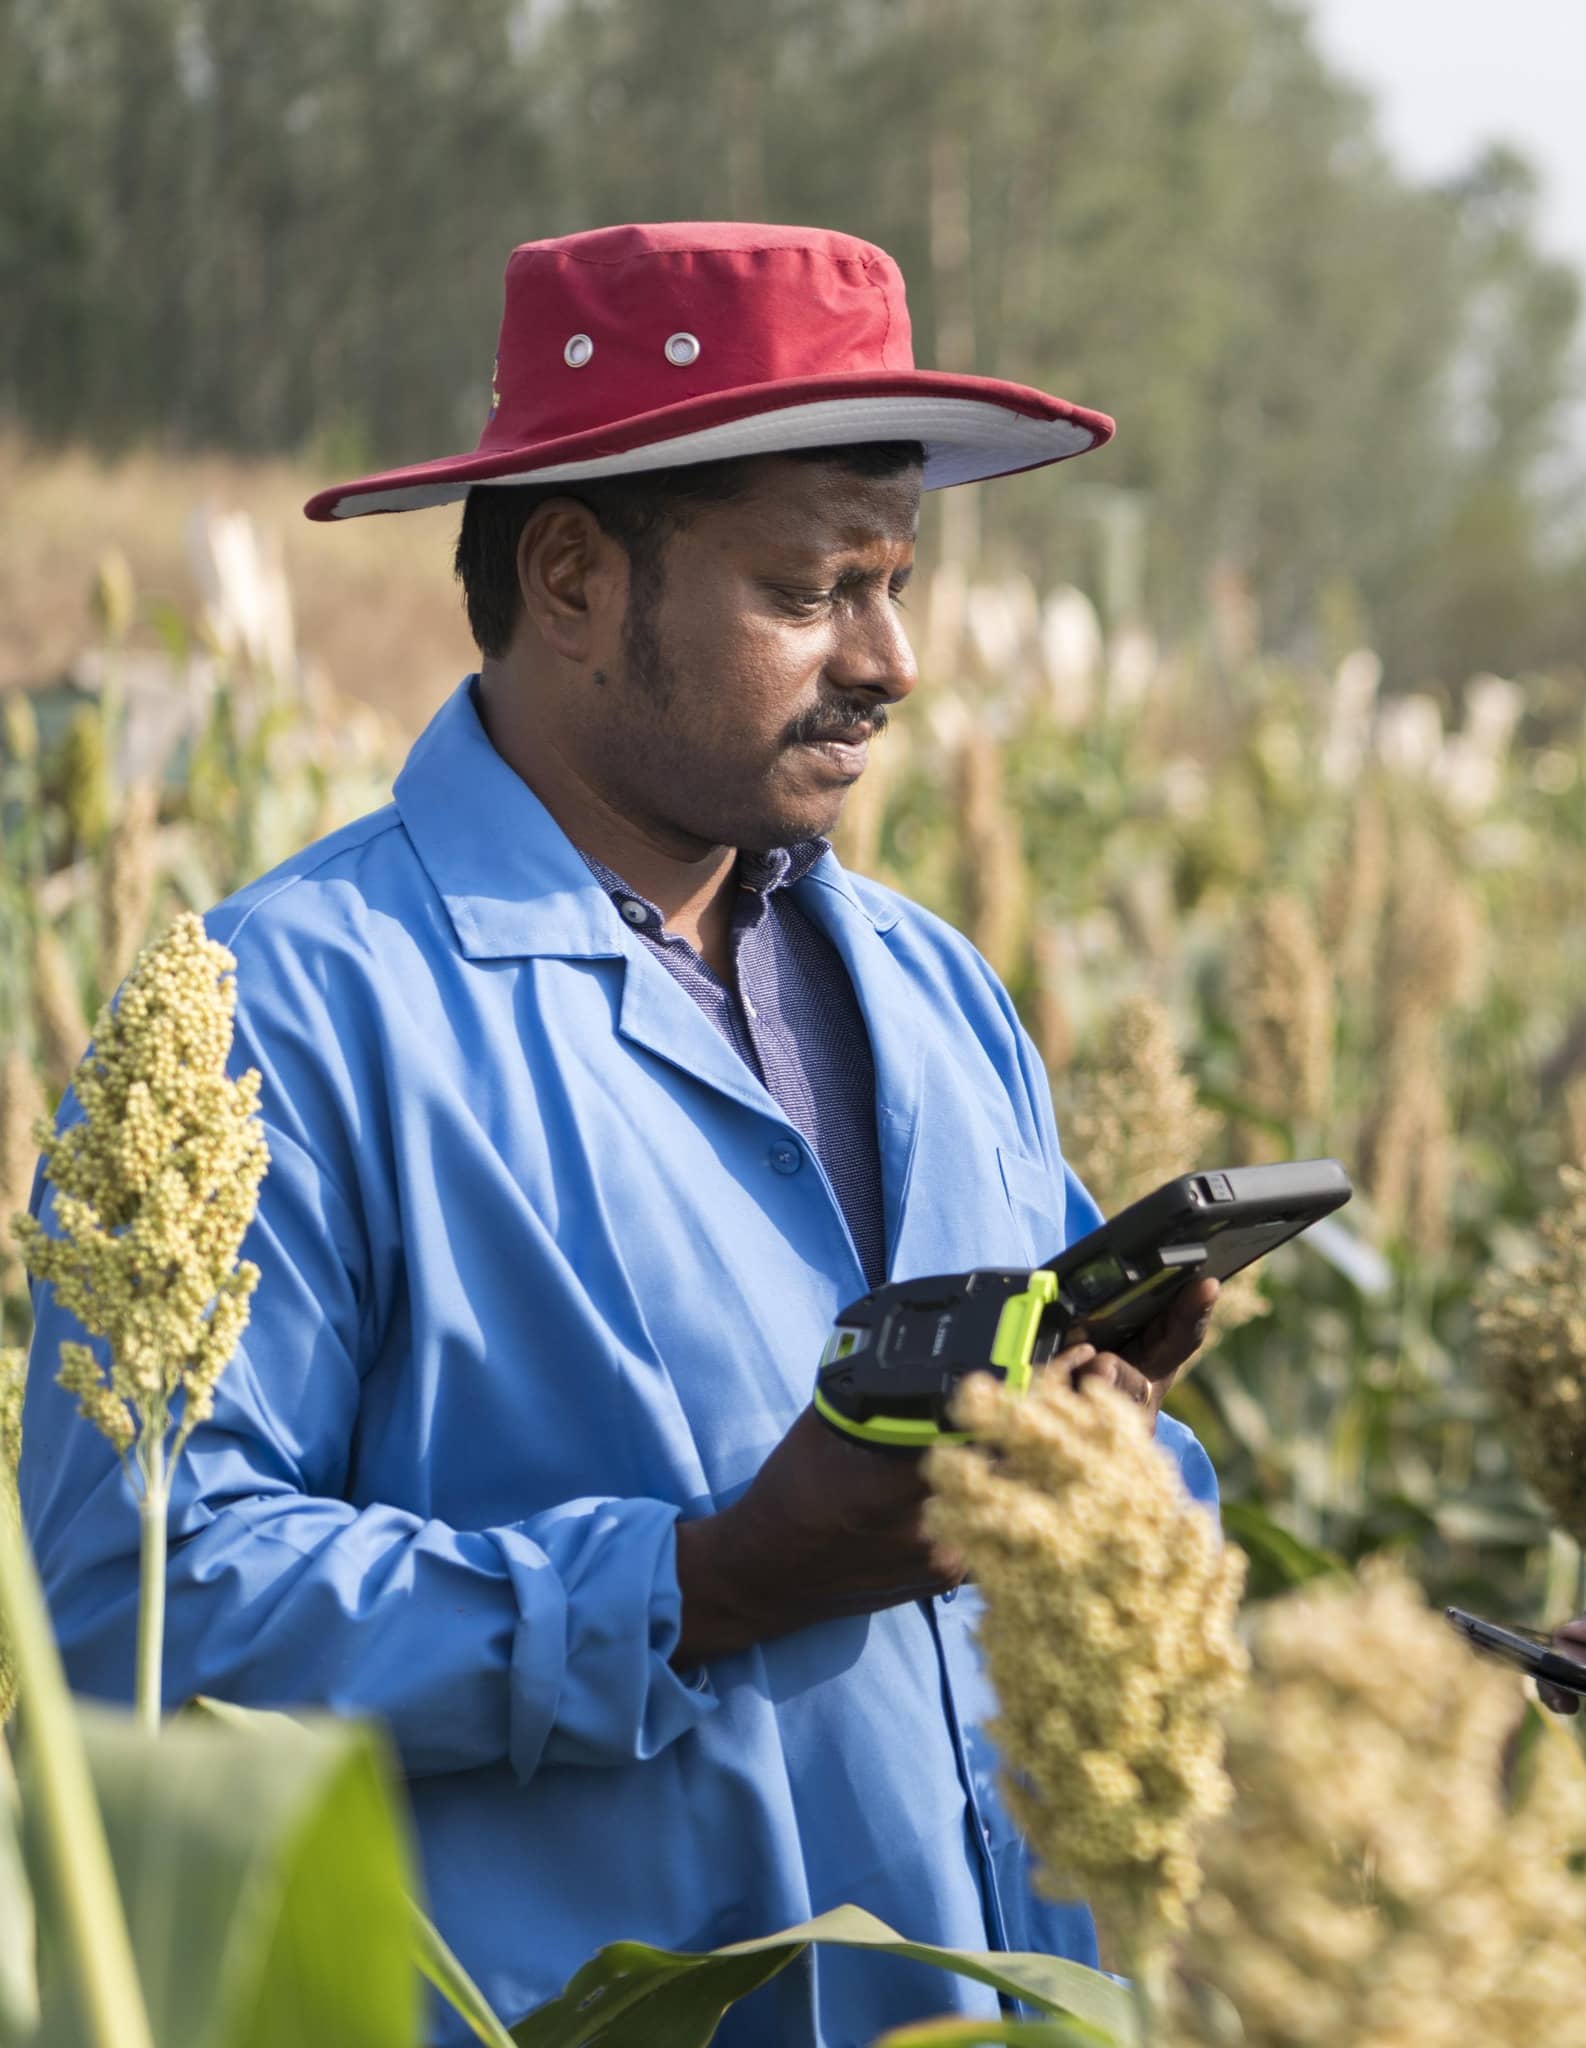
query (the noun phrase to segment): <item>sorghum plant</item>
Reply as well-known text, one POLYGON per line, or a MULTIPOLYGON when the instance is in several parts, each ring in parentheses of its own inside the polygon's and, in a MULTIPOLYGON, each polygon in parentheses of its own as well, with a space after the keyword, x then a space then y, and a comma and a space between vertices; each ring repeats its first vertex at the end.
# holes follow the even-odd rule
POLYGON ((261 1077, 252 1070, 234 1082, 226 1074, 235 1010, 234 956, 205 936, 200 918, 187 913, 139 956, 114 1008, 105 1006, 73 1084, 81 1117, 57 1132, 41 1129, 47 1176, 55 1191, 54 1233, 26 1214, 15 1219, 17 1241, 29 1268, 108 1350, 108 1365, 84 1342, 63 1343, 58 1380, 121 1456, 139 1503, 142 1540, 136 1698, 145 1725, 158 1727, 167 1515, 171 1474, 193 1428, 211 1413, 215 1385, 246 1324, 259 1269, 237 1259, 269 1158, 255 1111, 261 1077))
POLYGON ((1495 1394, 1517 1468, 1542 1499, 1559 1528, 1586 1544, 1586 1171, 1568 1165, 1560 1170, 1564 1199, 1539 1225, 1540 1248, 1528 1261, 1491 1270, 1477 1296, 1478 1351, 1485 1375, 1495 1394))
POLYGON ((1586 1883, 1571 1865, 1586 1842, 1586 1773, 1569 1737, 1542 1729, 1517 1797, 1510 1785, 1510 1740, 1524 1707, 1516 1678, 1479 1662, 1395 1570, 1369 1567, 1355 1586, 1330 1581, 1260 1608, 1253 1632, 1253 1681, 1230 1714, 1228 1758, 1237 1800, 1203 1844, 1204 1885, 1181 1961, 1191 1992, 1173 2030, 1182 2048, 1209 2048, 1226 2034, 1207 2018, 1221 1998, 1236 2008, 1246 2048, 1448 2048, 1586 2044, 1586 1883))
POLYGON ((1233 1626, 1245 1575, 1242 1553, 1223 1544, 1215 1520, 1185 1493, 1176 1470, 1154 1443, 1146 1412, 1116 1390, 1095 1384, 1078 1391, 1050 1372, 1026 1396, 1013 1396, 986 1375, 973 1376, 960 1391, 953 1418, 977 1440, 930 1453, 928 1525, 937 1541, 963 1554, 986 1602, 979 1635, 1000 1708, 991 1730, 1007 1766, 1006 1794, 1038 1857, 1037 1881, 1052 1897, 1088 1897, 1112 1946, 1142 1982, 1166 1936, 1182 1927, 1198 1887, 1197 1832, 1228 1800, 1221 1715, 1246 1666, 1233 1626))

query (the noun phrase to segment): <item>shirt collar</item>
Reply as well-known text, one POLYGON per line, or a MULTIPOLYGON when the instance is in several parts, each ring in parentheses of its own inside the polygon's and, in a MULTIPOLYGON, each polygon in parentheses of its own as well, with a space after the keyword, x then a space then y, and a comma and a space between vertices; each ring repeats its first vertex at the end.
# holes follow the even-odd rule
POLYGON ((823 838, 817 837, 788 847, 774 848, 764 852, 744 851, 739 854, 739 886, 766 895, 796 883, 812 870, 830 849, 829 842, 823 838))
MULTIPOLYGON (((447 698, 414 744, 393 788, 394 803, 419 860, 443 902, 463 954, 476 959, 536 956, 593 957, 622 955, 636 943, 607 890, 534 792, 495 750, 479 718, 472 674, 447 698)), ((884 930, 895 920, 861 902, 827 842, 817 839, 761 856, 745 856, 756 865, 741 871, 740 880, 751 888, 789 887, 807 876, 837 893, 872 924, 884 930)))
MULTIPOLYGON (((830 849, 828 841, 820 838, 762 852, 741 851, 738 858, 738 888, 766 898, 804 878, 830 849)), ((654 935, 664 930, 664 917, 657 905, 629 886, 613 869, 585 850, 581 856, 628 924, 654 935), (627 906, 637 906, 644 914, 642 918, 627 906)))

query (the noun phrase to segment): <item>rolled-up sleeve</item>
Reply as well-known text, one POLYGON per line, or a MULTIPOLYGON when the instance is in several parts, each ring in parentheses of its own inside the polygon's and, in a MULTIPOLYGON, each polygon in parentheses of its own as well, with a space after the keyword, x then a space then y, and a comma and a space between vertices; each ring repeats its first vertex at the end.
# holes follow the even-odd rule
MULTIPOLYGON (((507 1760, 522 1779, 544 1762, 621 1763, 652 1756, 716 1708, 708 1683, 684 1681, 668 1665, 681 1627, 672 1504, 646 1499, 574 1501, 506 1526, 468 1532, 387 1505, 355 1506, 285 1484, 280 1461, 281 1421, 262 1407, 258 1341, 217 1404, 217 1431, 199 1431, 176 1478, 168 1572, 163 1696, 168 1707, 203 1692, 258 1706, 318 1706, 386 1721, 410 1775, 468 1769, 507 1760)), ((42 1289, 29 1376, 21 1482, 24 1512, 70 1677, 76 1689, 118 1700, 131 1697, 138 1579, 138 1521, 131 1487, 109 1449, 52 1381, 61 1341, 84 1332, 42 1289)), ((330 1405, 311 1395, 293 1418, 290 1434, 317 1443, 314 1415, 330 1405)))
POLYGON ((692 1726, 715 1705, 702 1672, 689 1684, 672 1671, 668 1661, 680 1635, 681 1603, 675 1572, 675 1511, 662 1503, 644 1500, 577 1501, 538 1517, 520 1530, 494 1531, 508 1565, 521 1617, 513 1637, 509 1756, 519 1778, 528 1778, 539 1763, 598 1763, 650 1757, 692 1726), (558 1607, 566 1649, 559 1666, 542 1648, 542 1639, 555 1637, 558 1607))
MULTIPOLYGON (((233 1068, 260 1065, 270 1166, 243 1252, 262 1269, 248 1329, 218 1388, 213 1418, 195 1432, 172 1485, 163 1694, 168 1707, 201 1692, 259 1706, 317 1706, 384 1719, 411 1775, 508 1763, 524 1779, 543 1763, 620 1764, 652 1756, 716 1709, 709 1683, 682 1679, 668 1664, 681 1630, 673 1503, 649 1498, 572 1500, 498 1526, 464 1530, 397 1506, 346 1499, 379 1275, 345 1165, 323 1157, 320 1131, 336 1128, 328 1109, 316 1128, 317 1077, 289 1031, 250 1037, 241 1024, 233 1068)), ((138 1577, 138 1520, 130 1478, 55 1381, 61 1343, 87 1334, 46 1286, 37 1285, 20 1480, 23 1509, 71 1680, 80 1691, 123 1700, 132 1692, 138 1577)))

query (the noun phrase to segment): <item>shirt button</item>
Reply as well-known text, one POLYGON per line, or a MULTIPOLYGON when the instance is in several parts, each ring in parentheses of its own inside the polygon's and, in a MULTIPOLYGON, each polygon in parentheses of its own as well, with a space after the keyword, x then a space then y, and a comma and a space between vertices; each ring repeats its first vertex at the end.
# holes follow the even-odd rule
POLYGON ((631 898, 623 900, 620 905, 620 911, 625 920, 635 927, 642 925, 647 921, 648 913, 643 903, 631 898))
POLYGON ((949 1603, 956 1599, 959 1588, 953 1586, 944 1590, 939 1597, 943 1603, 949 1603))
POLYGON ((783 1175, 791 1175, 799 1170, 803 1162, 803 1156, 799 1147, 790 1143, 779 1143, 771 1148, 768 1159, 774 1170, 783 1175))

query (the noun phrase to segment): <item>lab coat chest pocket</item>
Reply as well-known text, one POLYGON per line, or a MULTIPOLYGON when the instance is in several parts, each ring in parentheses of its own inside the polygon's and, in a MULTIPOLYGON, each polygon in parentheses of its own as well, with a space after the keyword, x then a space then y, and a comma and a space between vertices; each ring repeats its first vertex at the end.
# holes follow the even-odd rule
POLYGON ((1039 1265, 1056 1255, 1064 1243, 1064 1204, 1062 1188, 1043 1164, 1000 1145, 997 1152, 1003 1185, 1010 1210, 1023 1235, 1032 1266, 1039 1265))

